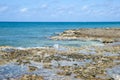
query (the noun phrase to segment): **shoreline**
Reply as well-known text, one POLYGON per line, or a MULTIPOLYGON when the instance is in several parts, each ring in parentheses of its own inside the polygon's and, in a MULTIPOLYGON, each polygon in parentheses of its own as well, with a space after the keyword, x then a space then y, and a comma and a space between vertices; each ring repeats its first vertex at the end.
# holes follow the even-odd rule
MULTIPOLYGON (((30 77, 34 77, 33 76, 41 80, 54 79, 52 80, 58 79, 60 80, 64 78, 65 79, 67 79, 69 76, 69 79, 83 79, 87 80, 91 79, 104 80, 112 80, 112 78, 116 79, 110 75, 112 75, 113 74, 108 74, 109 72, 110 71, 106 69, 108 68, 112 69, 112 66, 114 69, 114 66, 119 65, 120 65, 120 57, 119 55, 120 45, 114 45, 116 46, 110 45, 107 45, 103 46, 95 46, 77 47, 73 47, 59 46, 59 48, 55 47, 57 46, 50 47, 38 48, 34 48, 18 49, 14 47, 1 47, 0 50, 1 56, 0 54, 1 59, 0 68, 5 65, 7 66, 3 68, 8 68, 11 66, 15 66, 11 68, 19 67, 18 69, 20 69, 20 65, 24 65, 25 68, 26 66, 25 73, 21 71, 21 76, 19 73, 19 78, 17 77, 12 77, 15 75, 13 75, 10 77, 14 80, 20 80, 35 79, 30 77), (44 71, 48 70, 45 74, 44 74, 42 73, 39 74, 38 72, 40 72, 41 68, 43 72, 44 71), (54 76, 48 74, 50 69, 51 74, 55 74, 56 78, 52 77, 54 76), (50 76, 45 77, 45 75, 46 74, 50 76), (36 74, 31 73, 33 72, 37 73, 36 74), (53 71, 56 70, 55 72, 51 72, 52 71, 53 71), (35 65, 32 64, 37 64, 35 65), (37 66, 42 66, 40 67, 37 66), (79 72, 76 71, 81 71, 79 72), (73 75, 74 73, 74 77, 73 75), (25 74, 26 73, 28 74, 25 74)), ((14 74, 14 72, 12 73, 11 71, 11 74, 14 74)), ((16 74, 18 74, 17 72, 16 74)), ((3 71, 4 73, 4 70, 3 71)))
POLYGON ((4 46, 0 46, 0 79, 20 80, 36 79, 41 80, 50 80, 48 79, 57 80, 63 80, 61 79, 68 80, 66 79, 71 80, 71 79, 76 80, 111 80, 116 79, 120 76, 118 71, 116 67, 116 66, 120 66, 120 46, 119 41, 115 42, 116 38, 119 39, 119 37, 120 29, 77 29, 75 30, 68 30, 63 32, 56 36, 51 37, 51 39, 59 40, 70 40, 74 39, 77 40, 81 39, 86 40, 84 39, 91 40, 100 40, 106 45, 101 46, 99 45, 95 45, 78 47, 66 46, 62 46, 58 44, 56 44, 50 47, 34 47, 24 48, 18 47, 4 46), (117 34, 111 34, 109 33, 114 33, 118 30, 117 34), (109 36, 110 39, 108 39, 109 36), (98 34, 101 33, 100 35, 98 34))

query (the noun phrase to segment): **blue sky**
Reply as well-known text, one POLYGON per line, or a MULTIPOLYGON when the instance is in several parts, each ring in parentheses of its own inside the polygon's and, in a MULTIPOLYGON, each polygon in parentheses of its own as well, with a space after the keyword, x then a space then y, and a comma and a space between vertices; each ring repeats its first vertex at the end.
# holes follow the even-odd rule
POLYGON ((120 21, 120 0, 0 0, 0 21, 29 21, 48 22, 54 22, 62 21, 60 22, 68 21, 66 22, 73 21, 81 22, 94 21, 120 21))

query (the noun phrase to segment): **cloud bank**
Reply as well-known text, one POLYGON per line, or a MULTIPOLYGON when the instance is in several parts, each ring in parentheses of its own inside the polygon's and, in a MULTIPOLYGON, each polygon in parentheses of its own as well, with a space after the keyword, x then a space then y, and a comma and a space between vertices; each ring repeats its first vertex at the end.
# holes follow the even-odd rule
POLYGON ((26 0, 21 0, 21 2, 14 1, 14 3, 9 1, 8 2, 4 1, 1 2, 0 5, 2 4, 2 6, 0 6, 0 14, 4 16, 0 17, 0 21, 5 20, 7 20, 6 16, 7 16, 12 19, 12 17, 16 18, 16 20, 21 20, 19 21, 25 20, 36 21, 43 21, 41 20, 48 21, 81 21, 120 21, 120 4, 119 6, 120 1, 118 0, 102 0, 98 1, 90 0, 75 0, 77 1, 69 0, 64 1, 60 0, 52 0, 48 1, 40 0, 30 0, 32 1, 26 0), (11 17, 8 15, 10 14, 14 15, 11 17), (29 17, 25 17, 25 15, 29 15, 29 17))

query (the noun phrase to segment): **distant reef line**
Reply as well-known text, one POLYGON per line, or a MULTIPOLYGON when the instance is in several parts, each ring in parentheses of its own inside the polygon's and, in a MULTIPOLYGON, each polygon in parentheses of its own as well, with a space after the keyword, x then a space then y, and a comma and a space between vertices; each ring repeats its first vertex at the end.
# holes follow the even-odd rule
POLYGON ((83 28, 81 29, 73 29, 67 30, 55 36, 50 37, 51 39, 56 40, 91 40, 100 41, 104 43, 105 43, 120 42, 120 28, 86 28, 88 29, 83 28))

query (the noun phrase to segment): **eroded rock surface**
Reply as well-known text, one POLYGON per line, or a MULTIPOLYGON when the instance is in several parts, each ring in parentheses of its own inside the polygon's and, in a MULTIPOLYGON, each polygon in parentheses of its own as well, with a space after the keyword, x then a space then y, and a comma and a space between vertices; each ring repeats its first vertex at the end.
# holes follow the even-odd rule
POLYGON ((19 80, 19 79, 24 80, 34 79, 37 80, 37 79, 44 80, 52 79, 53 80, 64 80, 68 79, 79 80, 112 80, 114 77, 108 75, 107 73, 107 69, 110 68, 111 68, 117 65, 120 65, 120 45, 106 45, 104 46, 94 46, 76 47, 67 47, 63 46, 67 49, 66 50, 60 51, 56 49, 53 47, 35 48, 17 49, 19 48, 11 47, 1 47, 0 50, 0 76, 4 76, 0 79, 9 79, 11 78, 19 80), (21 73, 18 72, 18 74, 14 69, 15 67, 20 68, 20 70, 18 69, 21 73), (12 68, 12 66, 10 68, 10 63, 12 63, 12 64, 14 68, 12 68), (9 71, 10 70, 6 68, 8 67, 14 71, 9 71), (10 73, 6 73, 7 69, 8 71, 10 73), (22 73, 23 70, 24 73, 22 73), (9 64, 8 66, 6 65, 9 64))
POLYGON ((50 37, 52 38, 50 39, 59 40, 73 40, 71 39, 78 40, 93 40, 102 41, 104 43, 111 43, 115 41, 120 42, 120 29, 118 28, 119 29, 115 28, 117 29, 110 28, 108 29, 80 29, 68 30, 61 33, 57 36, 50 37))

